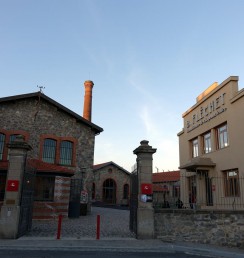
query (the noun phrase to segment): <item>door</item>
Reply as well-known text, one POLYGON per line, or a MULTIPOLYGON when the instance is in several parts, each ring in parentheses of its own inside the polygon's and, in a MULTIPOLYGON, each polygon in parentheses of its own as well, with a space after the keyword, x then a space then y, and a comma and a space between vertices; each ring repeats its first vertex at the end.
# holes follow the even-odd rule
POLYGON ((105 203, 112 204, 116 204, 116 184, 114 180, 112 179, 108 179, 104 181, 103 186, 103 200, 105 203))

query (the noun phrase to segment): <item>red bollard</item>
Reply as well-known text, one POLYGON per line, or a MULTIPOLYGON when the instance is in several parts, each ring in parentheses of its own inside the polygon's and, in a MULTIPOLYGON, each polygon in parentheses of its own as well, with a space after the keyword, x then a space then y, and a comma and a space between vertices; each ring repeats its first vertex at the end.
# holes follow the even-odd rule
POLYGON ((58 217, 58 226, 57 235, 57 239, 60 239, 61 234, 61 230, 62 220, 63 216, 60 214, 58 217))
POLYGON ((96 238, 98 241, 100 238, 100 215, 97 215, 97 225, 96 238))

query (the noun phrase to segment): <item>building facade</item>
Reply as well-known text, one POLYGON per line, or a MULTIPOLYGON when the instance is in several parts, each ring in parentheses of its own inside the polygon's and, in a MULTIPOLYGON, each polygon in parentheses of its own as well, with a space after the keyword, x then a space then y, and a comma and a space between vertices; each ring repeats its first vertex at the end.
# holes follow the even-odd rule
POLYGON ((180 171, 169 171, 167 172, 160 172, 154 173, 152 174, 153 192, 153 200, 154 204, 156 207, 165 208, 175 208, 178 198, 180 198, 180 171))
POLYGON ((94 175, 93 187, 92 196, 93 202, 98 203, 113 205, 127 206, 129 205, 130 173, 115 163, 111 161, 105 163, 94 165, 93 169, 94 175))
POLYGON ((14 141, 16 135, 22 135, 24 139, 32 148, 27 157, 27 167, 36 170, 34 198, 34 206, 33 217, 39 219, 44 219, 51 218, 61 213, 67 216, 68 213, 70 192, 70 178, 82 174, 87 178, 91 178, 94 156, 94 150, 95 136, 104 130, 103 129, 58 103, 41 92, 1 98, 0 99, 0 202, 2 202, 4 197, 7 171, 8 171, 8 144, 14 141))
POLYGON ((244 118, 243 114, 244 108, 244 90, 238 90, 238 76, 231 76, 220 84, 216 83, 213 84, 197 97, 196 104, 191 107, 182 115, 184 124, 182 131, 178 133, 179 141, 181 184, 181 198, 186 206, 191 208, 208 209, 244 209, 244 184, 243 186, 244 170, 243 154, 244 152, 244 139, 243 135, 244 127, 244 118))

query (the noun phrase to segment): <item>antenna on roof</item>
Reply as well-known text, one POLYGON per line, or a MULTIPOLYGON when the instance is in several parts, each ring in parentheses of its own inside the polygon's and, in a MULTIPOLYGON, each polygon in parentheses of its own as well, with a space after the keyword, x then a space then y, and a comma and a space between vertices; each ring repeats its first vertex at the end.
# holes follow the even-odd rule
POLYGON ((38 89, 39 87, 39 92, 42 93, 43 93, 43 89, 46 89, 44 88, 46 87, 42 86, 37 85, 38 89))
POLYGON ((158 167, 155 167, 157 171, 158 174, 159 170, 158 167))

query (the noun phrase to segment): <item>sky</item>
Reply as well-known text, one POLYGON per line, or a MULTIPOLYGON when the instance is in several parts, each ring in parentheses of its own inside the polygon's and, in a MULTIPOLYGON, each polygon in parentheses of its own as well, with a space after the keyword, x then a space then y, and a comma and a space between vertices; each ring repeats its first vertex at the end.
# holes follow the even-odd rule
POLYGON ((179 170, 179 150, 177 133, 183 129, 182 114, 195 104, 197 96, 214 82, 222 82, 230 76, 239 76, 239 89, 244 87, 244 0, 238 0, 122 0, 0 0, 0 97, 4 97, 34 92, 38 91, 37 85, 45 87, 44 94, 80 115, 83 115, 84 87, 84 80, 94 81, 92 111, 92 122, 105 130, 96 136, 94 164, 112 161, 129 171, 136 162, 136 157, 133 153, 142 140, 148 140, 151 147, 158 149, 153 156, 153 172, 179 170))

